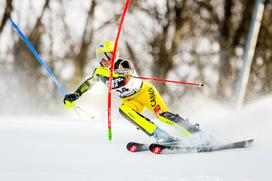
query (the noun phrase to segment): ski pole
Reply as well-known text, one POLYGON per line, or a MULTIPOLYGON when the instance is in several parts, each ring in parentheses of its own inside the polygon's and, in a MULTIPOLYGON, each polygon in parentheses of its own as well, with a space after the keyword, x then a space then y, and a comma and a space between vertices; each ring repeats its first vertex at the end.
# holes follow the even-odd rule
MULTIPOLYGON (((32 52, 41 65, 42 65, 49 75, 53 80, 64 97, 67 93, 63 86, 54 75, 50 68, 48 66, 43 60, 35 49, 30 42, 23 33, 13 20, 10 17, 9 20, 12 25, 16 31, 28 47, 32 52)), ((77 115, 81 118, 80 114, 76 110, 74 106, 76 105, 73 103, 67 102, 67 103, 66 107, 69 108, 73 107, 77 115)))
POLYGON ((87 117, 91 117, 89 118, 94 119, 94 116, 91 115, 86 111, 77 105, 74 106, 76 107, 81 111, 87 115, 89 116, 87 117))
POLYGON ((59 82, 50 69, 47 65, 42 59, 38 53, 27 38, 26 37, 15 23, 10 17, 9 20, 11 24, 12 24, 14 28, 20 36, 22 39, 32 52, 41 65, 43 66, 48 73, 49 75, 53 80, 63 95, 64 97, 66 94, 66 92, 64 88, 60 82, 59 82))
POLYGON ((133 78, 137 78, 145 80, 151 80, 159 82, 166 82, 170 83, 181 84, 185 85, 194 86, 202 87, 205 85, 202 83, 197 83, 185 82, 170 80, 165 79, 153 78, 140 76, 136 77, 138 76, 132 76, 133 78))

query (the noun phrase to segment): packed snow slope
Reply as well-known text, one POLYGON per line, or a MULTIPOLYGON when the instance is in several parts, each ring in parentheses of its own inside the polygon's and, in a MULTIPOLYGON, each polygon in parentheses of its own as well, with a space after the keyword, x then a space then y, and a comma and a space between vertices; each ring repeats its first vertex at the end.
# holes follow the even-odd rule
POLYGON ((222 141, 236 141, 249 138, 254 138, 255 142, 250 148, 233 150, 229 150, 207 153, 194 153, 162 155, 155 155, 149 152, 135 153, 128 152, 125 147, 127 142, 132 141, 148 142, 152 141, 123 118, 115 116, 113 126, 113 140, 110 144, 107 140, 107 123, 106 119, 81 120, 72 118, 41 116, 0 115, 0 181, 7 181, 86 181, 114 181, 126 180, 133 181, 145 180, 168 181, 199 181, 266 181, 271 180, 272 156, 271 134, 272 126, 272 97, 266 97, 237 112, 217 107, 210 106, 195 111, 192 118, 200 123, 202 129, 211 134, 222 141))

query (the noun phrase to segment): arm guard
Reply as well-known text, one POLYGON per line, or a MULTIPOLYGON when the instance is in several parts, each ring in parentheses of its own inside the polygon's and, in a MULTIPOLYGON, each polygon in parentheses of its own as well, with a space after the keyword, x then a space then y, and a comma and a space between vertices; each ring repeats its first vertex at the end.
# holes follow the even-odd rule
POLYGON ((97 81, 97 78, 95 73, 96 71, 96 69, 95 69, 93 74, 92 76, 87 78, 78 88, 74 93, 79 97, 84 93, 90 89, 97 81))

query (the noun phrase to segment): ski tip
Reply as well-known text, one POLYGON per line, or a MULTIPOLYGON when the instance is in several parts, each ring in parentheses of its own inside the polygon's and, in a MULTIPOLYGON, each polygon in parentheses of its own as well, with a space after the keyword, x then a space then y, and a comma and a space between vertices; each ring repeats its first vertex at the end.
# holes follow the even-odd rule
POLYGON ((250 139, 242 141, 235 143, 241 146, 238 147, 242 148, 246 148, 250 146, 251 146, 251 145, 254 141, 254 139, 250 139))
POLYGON ((203 83, 199 83, 199 87, 204 87, 204 84, 203 83))
POLYGON ((156 154, 160 154, 162 152, 162 148, 160 146, 156 146, 152 148, 151 151, 152 153, 156 154))
POLYGON ((127 147, 127 150, 131 152, 136 152, 138 148, 137 145, 132 142, 129 142, 126 147, 127 147))
POLYGON ((151 144, 153 145, 150 145, 149 149, 152 153, 157 154, 161 154, 162 150, 162 147, 159 145, 153 144, 155 145, 151 144))
POLYGON ((138 148, 138 146, 137 145, 133 145, 127 148, 130 152, 137 152, 138 148))
POLYGON ((133 152, 140 152, 147 151, 148 149, 149 144, 146 144, 134 142, 129 142, 126 147, 128 151, 133 152))
POLYGON ((247 146, 248 146, 254 142, 254 139, 251 139, 247 140, 247 142, 248 143, 247 146))
POLYGON ((149 146, 149 151, 150 151, 155 154, 161 154, 163 150, 165 147, 166 146, 162 145, 159 144, 154 143, 149 146))

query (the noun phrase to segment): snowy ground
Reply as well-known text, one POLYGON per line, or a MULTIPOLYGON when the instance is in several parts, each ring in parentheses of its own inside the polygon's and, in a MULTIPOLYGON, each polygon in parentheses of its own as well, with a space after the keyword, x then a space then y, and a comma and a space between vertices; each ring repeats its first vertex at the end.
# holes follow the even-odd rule
POLYGON ((248 138, 255 138, 255 143, 252 147, 245 149, 224 151, 208 153, 195 153, 168 155, 155 155, 149 152, 141 153, 130 153, 125 149, 126 143, 133 140, 138 141, 151 141, 124 119, 119 119, 113 123, 113 140, 110 144, 107 140, 107 126, 105 120, 81 120, 69 118, 32 116, 0 115, 0 181, 58 181, 62 180, 69 181, 75 180, 90 181, 111 180, 118 181, 123 180, 136 181, 143 180, 200 181, 262 181, 271 180, 272 153, 271 136, 272 124, 271 120, 272 97, 268 97, 253 104, 238 112, 233 112, 222 109, 201 109, 193 116, 201 125, 203 129, 216 135, 222 140, 233 141, 248 138))

